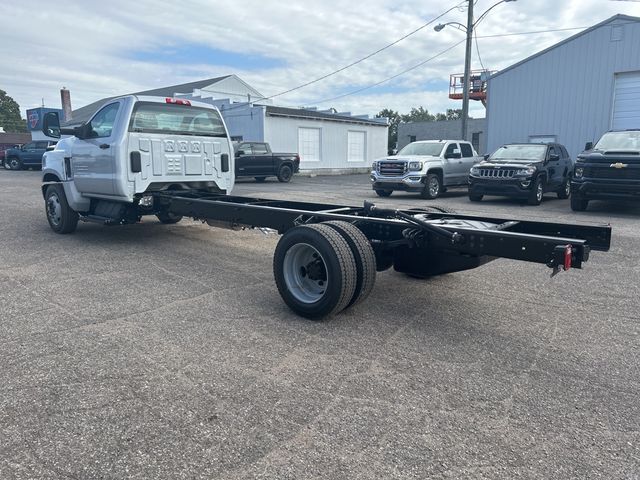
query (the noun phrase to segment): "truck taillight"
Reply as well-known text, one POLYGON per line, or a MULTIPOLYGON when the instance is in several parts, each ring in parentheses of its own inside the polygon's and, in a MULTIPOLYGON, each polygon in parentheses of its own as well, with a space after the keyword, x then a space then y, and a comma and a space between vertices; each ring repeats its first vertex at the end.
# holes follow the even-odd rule
POLYGON ((566 245, 564 253, 564 270, 568 270, 571 268, 572 264, 572 260, 573 250, 571 245, 569 244, 570 245, 566 245))
POLYGON ((189 100, 179 99, 168 97, 165 98, 166 103, 171 104, 173 104, 191 106, 191 104, 189 100))
POLYGON ((296 155, 295 159, 298 163, 300 160, 300 156, 298 155, 296 155))

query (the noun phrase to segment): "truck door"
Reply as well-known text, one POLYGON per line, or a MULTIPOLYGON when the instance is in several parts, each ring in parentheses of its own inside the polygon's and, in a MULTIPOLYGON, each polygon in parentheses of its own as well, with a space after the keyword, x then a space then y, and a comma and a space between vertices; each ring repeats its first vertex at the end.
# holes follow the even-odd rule
POLYGON ((253 172, 251 171, 250 167, 252 160, 251 158, 253 154, 252 145, 248 143, 241 143, 238 147, 236 151, 235 166, 236 175, 240 176, 245 175, 252 175, 253 172))
POLYGON ((38 154, 38 151, 36 147, 36 142, 31 142, 26 144, 21 147, 22 152, 21 159, 24 164, 29 164, 36 163, 36 159, 38 154))
POLYGON ((548 189, 552 190, 558 187, 562 184, 564 170, 563 157, 560 148, 553 145, 550 145, 548 149, 546 158, 547 162, 548 178, 548 189), (559 158, 556 160, 551 160, 551 155, 555 155, 559 158))
MULTIPOLYGON (((463 164, 461 151, 458 143, 450 143, 446 148, 444 154, 443 170, 444 182, 445 185, 454 185, 463 183, 461 179, 463 170, 464 169, 463 164)), ((464 182, 468 181, 465 175, 464 182)))
POLYGON ((90 128, 89 138, 79 139, 75 142, 72 150, 71 165, 75 185, 80 192, 90 194, 114 195, 115 191, 114 183, 115 177, 115 148, 114 128, 120 109, 120 102, 114 102, 104 107, 94 115, 90 122, 90 128))
POLYGON ((461 178, 463 182, 468 181, 468 177, 469 171, 478 160, 472 147, 470 143, 460 142, 460 147, 462 158, 461 157, 462 163, 461 178))
POLYGON ((257 174, 274 175, 273 155, 269 153, 265 143, 253 143, 253 155, 251 159, 251 172, 257 174))

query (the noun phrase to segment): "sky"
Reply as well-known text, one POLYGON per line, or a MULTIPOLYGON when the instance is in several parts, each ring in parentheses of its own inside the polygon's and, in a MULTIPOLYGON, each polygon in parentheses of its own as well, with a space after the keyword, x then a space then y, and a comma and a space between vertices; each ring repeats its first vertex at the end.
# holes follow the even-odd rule
MULTIPOLYGON (((415 30, 450 9, 443 17, 389 48, 352 67, 313 84, 273 98, 273 104, 285 106, 315 106, 372 115, 387 107, 405 114, 413 107, 423 106, 433 113, 461 107, 461 102, 448 99, 449 74, 464 71, 464 33, 450 25, 437 33, 432 27, 439 23, 454 22, 466 23, 466 3, 455 0, 305 0, 294 2, 267 0, 136 0, 94 0, 45 2, 32 0, 10 0, 3 7, 3 25, 0 31, 0 87, 17 101, 23 110, 42 105, 60 108, 59 89, 70 88, 73 108, 78 108, 101 98, 234 73, 267 97, 317 79, 364 57, 415 30), (420 63, 424 64, 377 86, 365 89, 420 63)), ((475 28, 477 39, 472 48, 472 69, 500 70, 566 38, 617 13, 640 16, 640 3, 636 0, 517 0, 495 6, 475 28), (539 31, 522 35, 503 35, 539 31)), ((477 0, 474 8, 476 19, 498 0, 477 0)), ((470 115, 477 118, 485 116, 482 103, 471 101, 470 115)))

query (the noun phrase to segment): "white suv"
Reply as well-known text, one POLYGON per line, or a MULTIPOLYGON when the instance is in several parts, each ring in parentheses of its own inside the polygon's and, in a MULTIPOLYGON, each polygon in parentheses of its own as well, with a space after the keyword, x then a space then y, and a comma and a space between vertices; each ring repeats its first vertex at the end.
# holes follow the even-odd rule
POLYGON ((470 142, 456 140, 429 140, 413 142, 406 146, 395 155, 374 161, 371 173, 372 188, 380 197, 389 197, 394 190, 408 191, 420 193, 423 198, 430 199, 436 198, 449 187, 458 186, 467 186, 469 171, 474 164, 480 162, 483 158, 477 155, 470 142))

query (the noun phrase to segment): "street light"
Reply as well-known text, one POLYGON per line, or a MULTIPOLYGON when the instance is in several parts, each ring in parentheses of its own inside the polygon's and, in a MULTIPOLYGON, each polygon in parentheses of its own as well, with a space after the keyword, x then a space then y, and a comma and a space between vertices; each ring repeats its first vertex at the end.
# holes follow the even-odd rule
POLYGON ((444 29, 447 25, 453 26, 458 29, 465 32, 467 36, 466 41, 465 64, 464 68, 463 89, 463 102, 462 111, 461 134, 461 140, 466 140, 467 134, 467 126, 469 103, 469 92, 470 72, 471 52, 473 29, 484 19, 488 12, 500 4, 515 1, 517 0, 502 0, 489 7, 474 23, 473 18, 473 12, 474 0, 468 0, 468 17, 466 26, 458 22, 450 22, 443 24, 439 24, 434 27, 435 32, 439 32, 444 29))

